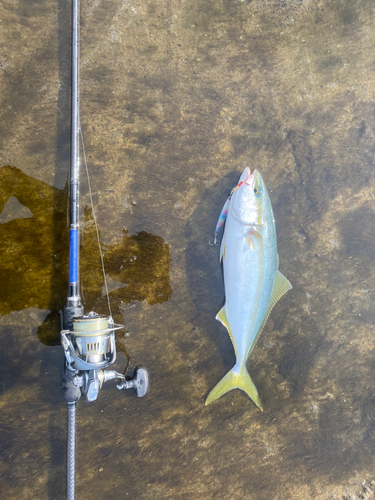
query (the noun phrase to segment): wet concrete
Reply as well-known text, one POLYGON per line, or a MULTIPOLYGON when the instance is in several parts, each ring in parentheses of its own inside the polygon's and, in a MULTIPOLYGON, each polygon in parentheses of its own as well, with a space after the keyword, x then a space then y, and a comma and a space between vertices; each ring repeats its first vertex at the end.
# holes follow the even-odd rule
MULTIPOLYGON (((81 120, 101 238, 108 253, 115 315, 124 318, 129 337, 117 339, 130 354, 130 365, 145 364, 151 373, 151 392, 139 400, 108 385, 94 405, 79 404, 77 499, 139 499, 308 500, 374 499, 375 399, 373 388, 374 356, 374 188, 375 6, 371 0, 152 2, 98 0, 81 3, 81 120), (235 361, 229 335, 214 318, 225 298, 217 247, 208 246, 221 208, 245 164, 260 170, 268 188, 275 213, 281 270, 294 286, 274 309, 247 365, 263 399, 263 414, 243 394, 235 390, 208 407, 203 405, 209 391, 235 361), (120 259, 132 250, 139 237, 147 254, 159 242, 139 296, 126 295, 120 259), (169 301, 146 301, 151 289, 145 283, 167 276, 159 293, 169 301)), ((1 410, 0 487, 3 498, 65 498, 66 407, 59 394, 61 348, 40 343, 41 331, 48 337, 48 317, 66 298, 66 182, 69 165, 70 6, 65 2, 19 0, 0 5, 0 165, 1 181, 2 290, 0 294, 1 326, 1 410)), ((98 254, 94 244, 87 187, 83 178, 82 223, 86 219, 82 265, 87 307, 104 307, 98 254)), ((116 368, 122 369, 127 360, 120 353, 116 368)))

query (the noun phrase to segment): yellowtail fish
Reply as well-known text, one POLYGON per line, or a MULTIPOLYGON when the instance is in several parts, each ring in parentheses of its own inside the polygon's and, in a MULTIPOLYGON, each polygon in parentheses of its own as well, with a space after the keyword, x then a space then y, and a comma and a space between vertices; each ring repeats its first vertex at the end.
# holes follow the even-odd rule
POLYGON ((262 410, 262 404, 257 390, 246 368, 246 362, 253 349, 274 305, 292 287, 290 283, 278 270, 278 260, 276 234, 273 211, 267 190, 260 173, 256 170, 252 173, 247 166, 241 175, 238 185, 233 190, 225 205, 216 228, 215 238, 226 214, 225 227, 220 252, 220 258, 223 262, 225 293, 225 304, 216 317, 227 329, 233 344, 236 357, 236 362, 232 369, 224 376, 207 397, 206 405, 217 399, 232 389, 239 388, 246 392, 258 407, 262 410))

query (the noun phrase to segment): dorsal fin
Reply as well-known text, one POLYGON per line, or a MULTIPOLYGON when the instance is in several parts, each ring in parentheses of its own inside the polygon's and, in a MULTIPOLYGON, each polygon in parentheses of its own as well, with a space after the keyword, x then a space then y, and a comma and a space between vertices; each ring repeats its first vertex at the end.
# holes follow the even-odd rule
POLYGON ((286 292, 292 289, 292 285, 284 275, 279 271, 277 271, 274 284, 272 291, 270 300, 267 311, 260 329, 261 332, 273 308, 276 304, 286 292))
POLYGON ((271 307, 271 310, 277 302, 285 293, 291 289, 292 289, 292 285, 291 284, 285 276, 279 271, 277 271, 273 288, 270 301, 269 307, 271 307))
POLYGON ((225 304, 221 309, 216 316, 216 319, 222 323, 227 329, 232 342, 234 348, 235 354, 237 357, 237 352, 236 347, 233 336, 231 332, 227 316, 225 304))
MULTIPOLYGON (((292 288, 291 284, 285 276, 279 271, 277 271, 267 311, 264 318, 256 337, 258 337, 267 321, 270 314, 273 308, 283 295, 292 288)), ((251 349, 250 347, 249 354, 250 354, 252 350, 256 343, 256 341, 253 341, 251 349)))

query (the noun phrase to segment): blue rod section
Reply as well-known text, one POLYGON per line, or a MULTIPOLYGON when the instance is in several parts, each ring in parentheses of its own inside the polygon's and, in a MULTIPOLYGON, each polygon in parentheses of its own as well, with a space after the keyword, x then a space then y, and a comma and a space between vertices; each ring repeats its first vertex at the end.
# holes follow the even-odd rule
POLYGON ((69 233, 70 247, 69 270, 69 284, 78 283, 78 229, 70 229, 69 233))

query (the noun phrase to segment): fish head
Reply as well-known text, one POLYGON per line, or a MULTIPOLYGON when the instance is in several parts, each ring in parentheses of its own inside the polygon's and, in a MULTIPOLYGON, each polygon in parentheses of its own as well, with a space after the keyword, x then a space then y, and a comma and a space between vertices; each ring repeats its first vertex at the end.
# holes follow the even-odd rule
POLYGON ((265 222, 265 218, 268 218, 268 213, 271 206, 267 190, 261 175, 256 169, 251 173, 250 168, 246 166, 240 178, 237 186, 233 191, 231 204, 235 217, 245 224, 254 225, 263 225, 265 222))

